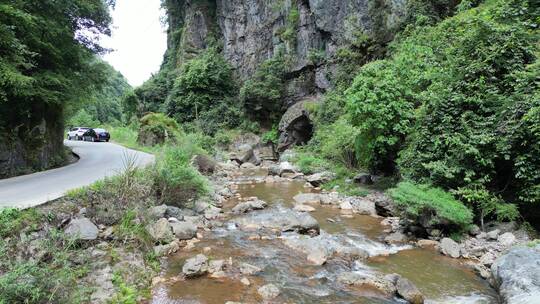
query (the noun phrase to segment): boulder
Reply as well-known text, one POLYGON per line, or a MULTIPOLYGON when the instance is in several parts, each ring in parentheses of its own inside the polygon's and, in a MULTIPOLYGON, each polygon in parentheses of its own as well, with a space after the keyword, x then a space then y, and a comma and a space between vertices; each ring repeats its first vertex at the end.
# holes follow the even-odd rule
POLYGON ((235 214, 240 214, 245 213, 252 210, 260 210, 266 208, 267 204, 267 203, 261 200, 257 199, 237 204, 231 211, 235 214))
POLYGON ((500 294, 505 303, 512 304, 540 303, 540 244, 533 247, 517 247, 513 248, 506 254, 498 258, 491 267, 492 275, 498 288, 500 294))
POLYGON ((353 208, 353 207, 349 201, 342 201, 339 206, 339 209, 344 210, 352 210, 353 208))
POLYGON ((421 248, 431 248, 438 249, 439 247, 439 242, 437 241, 425 239, 422 239, 417 241, 417 246, 421 248))
POLYGON ((374 183, 372 175, 366 173, 361 173, 357 175, 353 178, 353 180, 354 182, 359 184, 370 185, 374 183))
POLYGON ((256 161, 257 164, 260 164, 265 161, 273 161, 277 160, 277 155, 275 150, 274 149, 274 145, 271 143, 259 143, 254 147, 253 152, 253 156, 256 161))
POLYGON ((306 178, 307 182, 308 182, 315 187, 319 187, 323 184, 332 180, 335 176, 336 175, 330 172, 326 171, 324 172, 317 173, 307 176, 306 178))
POLYGON ((67 236, 73 238, 77 240, 93 240, 97 239, 99 231, 96 225, 87 218, 83 217, 81 218, 72 219, 66 227, 64 231, 67 236))
POLYGON ((241 264, 240 265, 240 272, 245 275, 253 275, 262 271, 262 269, 256 266, 247 263, 243 263, 241 264))
POLYGON ((293 174, 297 172, 297 170, 291 163, 287 162, 281 162, 279 165, 279 175, 282 176, 287 173, 291 173, 293 174))
POLYGON ((206 210, 212 206, 208 201, 204 200, 197 200, 194 204, 193 209, 196 213, 201 214, 206 210))
POLYGON ((200 154, 198 155, 194 155, 191 160, 191 163, 200 173, 208 175, 208 174, 212 174, 215 172, 217 164, 215 160, 214 159, 210 157, 205 155, 200 154))
POLYGON ((400 231, 395 231, 384 238, 385 242, 389 244, 394 244, 405 243, 408 241, 408 237, 403 233, 400 231))
POLYGON ((423 295, 414 284, 407 279, 402 277, 397 278, 396 286, 397 292, 401 297, 407 301, 412 304, 424 304, 424 297, 423 295))
POLYGON ((498 229, 494 229, 496 230, 489 231, 487 234, 487 238, 490 240, 497 240, 498 237, 500 233, 500 230, 498 229))
POLYGON ((339 205, 341 202, 341 200, 338 193, 336 192, 331 192, 329 193, 319 194, 320 203, 324 205, 339 205))
POLYGON ((233 219, 242 230, 265 229, 287 231, 295 231, 301 233, 313 233, 318 234, 319 230, 319 225, 317 221, 307 213, 303 212, 299 212, 288 209, 282 211, 278 211, 274 209, 255 213, 249 213, 245 216, 233 219))
POLYGON ((358 287, 368 287, 373 288, 379 291, 385 295, 389 297, 393 296, 396 292, 396 288, 393 282, 379 274, 371 273, 345 272, 339 275, 337 279, 340 283, 347 285, 358 287))
POLYGON ((369 215, 373 216, 377 215, 376 207, 374 202, 373 201, 361 198, 354 198, 350 200, 349 200, 353 208, 353 212, 364 215, 369 215))
POLYGON ((197 277, 203 275, 207 273, 209 269, 208 258, 202 254, 195 255, 196 256, 186 260, 184 264, 182 269, 182 273, 188 278, 192 278, 197 277))
POLYGON ((252 133, 244 133, 237 136, 229 146, 230 156, 229 154, 229 159, 235 161, 240 164, 248 162, 253 162, 255 157, 254 152, 254 147, 259 143, 260 139, 258 136, 252 133))
POLYGON ((167 205, 162 204, 164 205, 155 206, 148 209, 148 215, 150 219, 154 220, 158 220, 158 219, 167 217, 166 214, 167 209, 167 205))
POLYGON ((301 212, 312 212, 316 210, 314 207, 307 205, 299 204, 294 206, 293 210, 301 212))
POLYGON ((481 233, 482 232, 479 226, 473 224, 469 227, 469 231, 468 231, 470 235, 475 236, 481 233))
POLYGON ((150 235, 154 240, 155 242, 162 243, 169 243, 174 240, 174 236, 172 230, 172 228, 168 220, 163 217, 156 222, 147 226, 146 228, 150 235))
POLYGON ((276 285, 272 284, 266 284, 258 289, 258 293, 263 299, 264 300, 271 300, 279 296, 280 292, 279 288, 276 285))
POLYGON ((484 254, 480 257, 480 262, 481 264, 486 266, 490 266, 495 262, 496 258, 496 257, 493 253, 489 252, 488 252, 484 254))
POLYGON ((194 224, 190 222, 174 222, 172 223, 171 224, 172 230, 176 238, 177 238, 181 240, 188 240, 193 238, 196 237, 197 231, 197 226, 194 224))
POLYGON ((169 218, 173 217, 181 221, 182 220, 184 219, 184 216, 195 216, 196 214, 193 210, 184 208, 184 209, 173 206, 167 206, 166 210, 165 215, 164 217, 169 218))
POLYGON ((211 260, 209 263, 208 268, 208 272, 211 273, 215 273, 223 271, 223 270, 225 266, 225 260, 211 260))
POLYGON ((511 246, 516 240, 516 238, 513 233, 509 232, 507 232, 500 235, 499 235, 497 239, 500 244, 506 247, 511 246))
POLYGON ((457 243, 453 240, 449 238, 443 238, 440 243, 440 248, 442 253, 449 256, 453 258, 459 258, 460 256, 460 247, 458 243, 457 243))
POLYGON ((321 195, 316 193, 301 193, 293 197, 295 203, 300 204, 319 204, 321 201, 321 195))
POLYGON ((176 240, 172 242, 171 243, 162 245, 158 245, 154 247, 154 252, 157 257, 166 256, 176 252, 180 249, 180 241, 176 240))
POLYGON ((247 162, 240 165, 241 170, 242 169, 252 169, 256 168, 256 165, 252 163, 247 162))

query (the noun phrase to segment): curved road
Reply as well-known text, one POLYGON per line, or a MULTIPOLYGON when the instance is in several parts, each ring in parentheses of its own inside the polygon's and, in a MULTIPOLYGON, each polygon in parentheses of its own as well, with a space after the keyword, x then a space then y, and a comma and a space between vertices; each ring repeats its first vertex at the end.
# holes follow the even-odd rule
POLYGON ((126 157, 135 159, 137 166, 146 166, 154 161, 154 155, 129 149, 113 143, 95 143, 79 141, 65 141, 64 144, 72 149, 80 157, 79 161, 64 167, 22 176, 0 180, 0 207, 11 207, 26 208, 39 205, 63 196, 67 191, 89 185, 96 181, 116 174, 123 170, 126 157))

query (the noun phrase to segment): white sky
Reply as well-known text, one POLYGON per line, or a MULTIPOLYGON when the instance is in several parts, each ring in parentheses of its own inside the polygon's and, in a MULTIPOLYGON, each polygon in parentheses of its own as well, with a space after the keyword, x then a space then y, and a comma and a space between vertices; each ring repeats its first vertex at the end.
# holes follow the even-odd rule
POLYGON ((160 8, 160 0, 117 0, 115 9, 112 13, 113 18, 112 37, 102 37, 102 46, 113 49, 111 53, 105 55, 103 58, 124 75, 132 86, 139 86, 153 74, 157 72, 161 64, 166 47, 166 37, 165 28, 161 25, 160 18, 164 13, 160 8))

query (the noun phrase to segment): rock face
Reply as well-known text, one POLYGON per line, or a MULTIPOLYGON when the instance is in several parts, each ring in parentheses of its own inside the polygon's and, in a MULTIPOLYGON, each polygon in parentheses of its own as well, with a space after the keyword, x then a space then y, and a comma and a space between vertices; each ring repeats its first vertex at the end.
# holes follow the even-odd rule
MULTIPOLYGON (((47 110, 33 113, 33 119, 31 123, 29 120, 17 127, 16 137, 11 133, 0 133, 0 179, 6 178, 39 170, 49 169, 63 164, 66 160, 66 155, 63 143, 63 137, 64 129, 63 125, 57 122, 64 121, 54 113, 53 106, 47 110), (43 119, 36 119, 42 115, 43 119)), ((3 123, 2 126, 9 130, 3 123)))
POLYGON ((294 145, 299 145, 307 143, 312 136, 313 126, 310 120, 309 113, 304 106, 306 102, 301 101, 288 108, 284 115, 283 115, 279 124, 279 128, 280 134, 278 146, 278 152, 281 152, 294 145))
POLYGON ((493 277, 499 290, 500 295, 504 299, 505 303, 514 304, 540 303, 540 245, 536 245, 534 248, 528 247, 517 247, 512 249, 505 255, 496 260, 491 269, 493 277))
POLYGON ((79 218, 75 219, 72 219, 65 229, 65 234, 76 239, 81 240, 93 240, 97 239, 98 235, 98 229, 96 225, 86 218, 79 218))
MULTIPOLYGON (((163 2, 167 10, 169 27, 168 32, 168 50, 165 57, 165 65, 176 67, 209 46, 209 41, 217 39, 222 46, 224 58, 232 65, 242 82, 249 79, 261 64, 279 52, 285 52, 291 59, 285 79, 285 97, 280 105, 284 110, 301 101, 314 99, 332 86, 330 81, 337 72, 335 56, 342 47, 351 46, 358 42, 358 33, 364 33, 379 44, 384 45, 393 38, 393 34, 401 26, 406 14, 407 0, 385 0, 377 5, 370 0, 314 0, 296 1, 226 0, 181 1, 167 0, 163 2), (283 35, 286 30, 294 35, 283 35)), ((280 150, 286 149, 290 145, 303 142, 311 136, 311 123, 306 112, 294 110, 296 114, 288 116, 280 124, 281 137, 279 143, 280 150)))

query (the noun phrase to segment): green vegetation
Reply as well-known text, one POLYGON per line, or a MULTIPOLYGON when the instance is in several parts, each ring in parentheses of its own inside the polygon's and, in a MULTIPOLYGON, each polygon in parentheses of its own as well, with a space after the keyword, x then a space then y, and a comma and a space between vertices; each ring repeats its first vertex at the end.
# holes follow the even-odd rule
POLYGON ((421 217, 428 217, 430 225, 441 225, 445 227, 452 225, 463 230, 472 224, 473 216, 472 212, 459 201, 454 198, 451 194, 439 188, 432 187, 428 185, 419 185, 409 182, 400 182, 397 187, 389 190, 389 194, 394 200, 396 204, 404 213, 409 218, 418 223, 421 217))
MULTIPOLYGON (((292 7, 289 12, 286 19, 286 25, 281 34, 280 33, 280 38, 289 44, 291 48, 294 48, 294 44, 296 41, 297 33, 300 19, 300 15, 298 10, 296 7, 292 7)), ((297 1, 292 1, 295 6, 297 1)))
POLYGON ((285 86, 284 79, 286 68, 286 56, 281 54, 276 54, 273 58, 269 59, 260 65, 252 78, 246 81, 240 90, 239 98, 243 105, 245 111, 258 120, 272 123, 278 120, 278 116, 282 113, 282 101, 285 91, 285 86))
POLYGON ((531 153, 537 153, 539 134, 531 119, 538 119, 538 22, 539 10, 529 0, 488 0, 476 7, 462 5, 458 14, 434 25, 410 27, 391 47, 392 57, 372 62, 362 67, 352 86, 346 91, 348 108, 353 124, 359 128, 356 146, 358 161, 372 170, 389 174, 399 171, 403 176, 419 182, 458 191, 458 196, 474 209, 479 219, 506 214, 505 220, 516 218, 516 208, 506 203, 537 203, 540 165, 531 153))
POLYGON ((18 152, 28 167, 41 168, 57 164, 44 157, 48 155, 62 155, 63 111, 69 106, 83 101, 107 81, 105 65, 95 61, 95 54, 104 52, 95 38, 100 34, 110 34, 109 26, 111 22, 108 10, 113 1, 91 0, 72 0, 67 6, 65 2, 49 1, 45 2, 27 1, 1 1, 0 6, 0 47, 1 51, 0 64, 0 130, 3 145, 21 144, 18 152), (42 131, 36 132, 37 126, 42 131))
POLYGON ((0 303, 4 304, 13 303, 80 303, 89 296, 91 290, 81 287, 76 289, 72 286, 79 286, 79 282, 87 273, 86 265, 73 265, 69 259, 78 253, 75 243, 69 239, 60 231, 55 228, 49 229, 41 238, 23 241, 18 238, 40 230, 43 223, 50 224, 53 228, 57 224, 54 216, 32 209, 23 211, 12 209, 2 209, 0 213, 0 220, 2 233, 0 241, 0 297, 0 303), (36 254, 30 258, 21 259, 27 254, 28 250, 34 250, 36 254), (23 246, 17 242, 23 242, 23 246))
POLYGON ((161 113, 149 113, 140 119, 140 123, 137 141, 141 146, 148 146, 161 145, 165 143, 174 141, 180 135, 180 128, 177 122, 173 119, 161 113))
POLYGON ((99 65, 103 67, 103 72, 106 78, 105 82, 101 86, 96 87, 92 95, 76 105, 70 105, 66 111, 68 112, 77 111, 72 115, 67 114, 69 118, 66 122, 66 126, 81 126, 96 127, 102 124, 116 124, 127 119, 123 114, 122 101, 125 95, 131 92, 131 87, 122 75, 105 62, 98 60, 99 65))
POLYGON ((190 165, 191 157, 196 154, 204 153, 202 149, 191 141, 187 140, 174 147, 166 147, 158 159, 156 167, 156 184, 162 202, 169 205, 175 205, 181 207, 187 207, 194 199, 208 191, 208 184, 205 178, 194 168, 190 165))
POLYGON ((230 66, 215 48, 210 48, 191 60, 185 63, 175 81, 171 92, 168 98, 167 109, 169 114, 173 116, 176 120, 183 123, 195 121, 198 128, 209 134, 213 134, 219 129, 225 127, 233 127, 239 125, 242 112, 233 98, 235 91, 235 82, 232 76, 232 70, 230 66))

